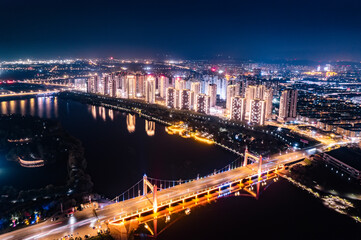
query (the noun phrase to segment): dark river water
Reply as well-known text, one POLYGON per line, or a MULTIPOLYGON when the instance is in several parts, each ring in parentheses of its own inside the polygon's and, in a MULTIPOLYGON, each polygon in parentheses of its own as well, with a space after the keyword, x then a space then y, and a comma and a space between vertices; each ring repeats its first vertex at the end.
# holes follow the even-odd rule
MULTIPOLYGON (((85 157, 88 163, 87 170, 94 184, 94 191, 109 197, 113 197, 121 193, 142 178, 144 174, 154 178, 165 179, 186 179, 195 178, 197 174, 206 175, 214 170, 223 167, 238 157, 218 147, 197 142, 193 140, 167 134, 164 126, 151 121, 147 121, 137 116, 93 106, 82 104, 78 102, 62 100, 55 97, 40 97, 24 100, 2 101, 0 105, 0 111, 4 114, 16 113, 25 114, 46 118, 57 119, 66 131, 81 141, 85 149, 85 157)), ((4 173, 0 175, 1 185, 11 184, 19 188, 28 188, 41 187, 47 184, 60 184, 66 177, 63 171, 53 171, 54 168, 62 168, 66 163, 58 163, 44 167, 35 169, 22 168, 16 163, 2 161, 0 167, 4 173), (25 176, 34 180, 28 182, 21 179, 25 176), (37 173, 31 177, 34 172, 37 173)))
MULTIPOLYGON (((7 101, 0 102, 0 110, 2 114, 16 113, 25 114, 58 120, 66 131, 81 141, 85 150, 85 157, 88 163, 87 170, 94 184, 94 191, 107 197, 111 198, 121 193, 142 178, 144 173, 153 178, 168 179, 184 179, 195 178, 197 174, 204 175, 223 167, 238 157, 218 147, 197 142, 191 139, 186 139, 173 135, 168 135, 165 131, 165 127, 159 124, 147 121, 137 116, 71 101, 62 100, 55 97, 7 101)), ((246 197, 232 197, 221 199, 209 205, 193 209, 190 215, 183 217, 160 235, 158 239, 237 239, 246 237, 280 239, 361 239, 361 230, 359 225, 349 218, 324 207, 322 203, 305 192, 282 180, 270 185, 261 195, 259 200, 246 197)), ((0 155, 0 187, 6 185, 12 185, 20 189, 26 189, 43 187, 49 184, 63 184, 66 179, 66 163, 58 163, 40 168, 30 169, 20 167, 17 163, 5 161, 4 157, 0 155)))

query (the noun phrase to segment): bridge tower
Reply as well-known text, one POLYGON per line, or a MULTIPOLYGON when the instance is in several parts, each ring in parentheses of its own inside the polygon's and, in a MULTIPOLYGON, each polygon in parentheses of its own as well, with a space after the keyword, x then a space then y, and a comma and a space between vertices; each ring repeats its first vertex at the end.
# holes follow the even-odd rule
POLYGON ((244 167, 248 165, 248 158, 250 157, 255 160, 257 161, 255 162, 259 162, 259 171, 262 163, 262 155, 258 156, 255 155, 250 153, 248 150, 248 148, 245 149, 244 157, 244 161, 243 165, 244 167))
MULTIPOLYGON (((146 196, 148 193, 148 188, 150 189, 153 195, 153 213, 156 214, 157 212, 157 185, 152 185, 148 180, 146 174, 144 174, 143 179, 143 196, 146 196)), ((157 236, 157 217, 155 216, 153 221, 154 231, 154 235, 157 236)))
POLYGON ((257 161, 258 163, 258 177, 257 188, 256 199, 260 198, 259 197, 260 186, 260 182, 262 171, 262 164, 263 160, 262 155, 258 156, 255 155, 248 152, 248 151, 247 147, 245 150, 244 157, 244 162, 243 166, 247 166, 248 164, 248 157, 250 157, 257 161))

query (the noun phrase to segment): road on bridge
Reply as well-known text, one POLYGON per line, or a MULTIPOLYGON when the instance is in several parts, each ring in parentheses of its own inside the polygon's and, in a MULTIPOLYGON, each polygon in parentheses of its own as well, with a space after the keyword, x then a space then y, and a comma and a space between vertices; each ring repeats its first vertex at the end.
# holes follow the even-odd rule
MULTIPOLYGON (((140 196, 135 198, 112 204, 106 206, 97 210, 97 216, 95 216, 93 210, 88 209, 74 213, 74 216, 70 218, 62 218, 57 221, 53 222, 49 220, 45 222, 1 235, 0 238, 4 240, 15 240, 20 239, 24 240, 39 239, 57 239, 69 234, 84 237, 85 233, 95 235, 96 231, 91 227, 99 221, 118 219, 128 213, 133 213, 144 209, 153 207, 152 201, 152 194, 144 196, 140 196)), ((258 173, 258 163, 254 163, 246 166, 233 169, 216 174, 212 174, 202 178, 166 189, 161 190, 157 194, 157 201, 159 205, 174 199, 178 199, 197 192, 213 187, 219 186, 225 183, 249 177, 258 173)), ((266 171, 280 165, 284 165, 288 163, 300 160, 315 153, 307 148, 306 150, 291 152, 286 154, 273 156, 270 160, 265 160, 262 166, 262 171, 266 171)))

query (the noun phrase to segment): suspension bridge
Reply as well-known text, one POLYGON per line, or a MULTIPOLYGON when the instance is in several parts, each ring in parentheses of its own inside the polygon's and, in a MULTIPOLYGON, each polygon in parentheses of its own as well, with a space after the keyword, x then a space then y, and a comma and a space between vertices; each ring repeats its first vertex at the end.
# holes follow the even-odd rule
POLYGON ((1 235, 1 239, 23 239, 27 240, 40 239, 58 239, 68 234, 87 234, 92 231, 97 232, 88 226, 97 223, 102 226, 106 225, 110 230, 111 235, 116 239, 128 239, 130 233, 142 224, 151 236, 156 237, 172 224, 168 224, 162 229, 161 221, 158 228, 158 220, 162 220, 175 222, 174 218, 176 213, 183 213, 188 214, 194 206, 208 203, 222 197, 234 195, 258 197, 268 182, 277 180, 281 170, 287 166, 304 158, 311 154, 308 150, 291 152, 268 159, 263 158, 246 150, 243 155, 244 159, 240 157, 223 168, 204 176, 186 180, 163 180, 145 176, 129 189, 113 199, 112 203, 101 208, 86 209, 76 213, 69 220, 61 218, 55 222, 48 221, 1 235))
POLYGON ((169 219, 172 214, 182 211, 190 211, 191 208, 199 204, 207 203, 221 197, 232 194, 236 195, 240 195, 240 189, 245 194, 257 198, 259 197, 260 189, 268 181, 272 179, 278 179, 279 171, 283 169, 287 165, 300 160, 306 157, 307 151, 292 152, 267 161, 263 161, 262 156, 251 153, 246 149, 244 155, 244 159, 239 158, 225 167, 206 176, 185 180, 162 180, 145 176, 130 188, 112 200, 114 203, 101 210, 100 213, 104 215, 113 215, 107 222, 112 235, 120 239, 126 239, 131 231, 138 228, 139 224, 144 224, 151 235, 156 236, 161 232, 157 232, 157 219, 165 217, 169 219), (152 228, 147 224, 152 221, 152 228))

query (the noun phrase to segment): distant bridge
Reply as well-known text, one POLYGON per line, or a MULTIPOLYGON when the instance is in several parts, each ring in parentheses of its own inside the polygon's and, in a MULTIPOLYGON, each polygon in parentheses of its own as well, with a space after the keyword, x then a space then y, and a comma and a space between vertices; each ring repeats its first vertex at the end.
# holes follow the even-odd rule
POLYGON ((51 95, 55 93, 59 93, 61 91, 57 90, 52 90, 48 91, 40 91, 22 92, 17 92, 2 94, 0 94, 0 98, 12 97, 29 96, 33 96, 31 95, 38 96, 42 96, 51 95))

